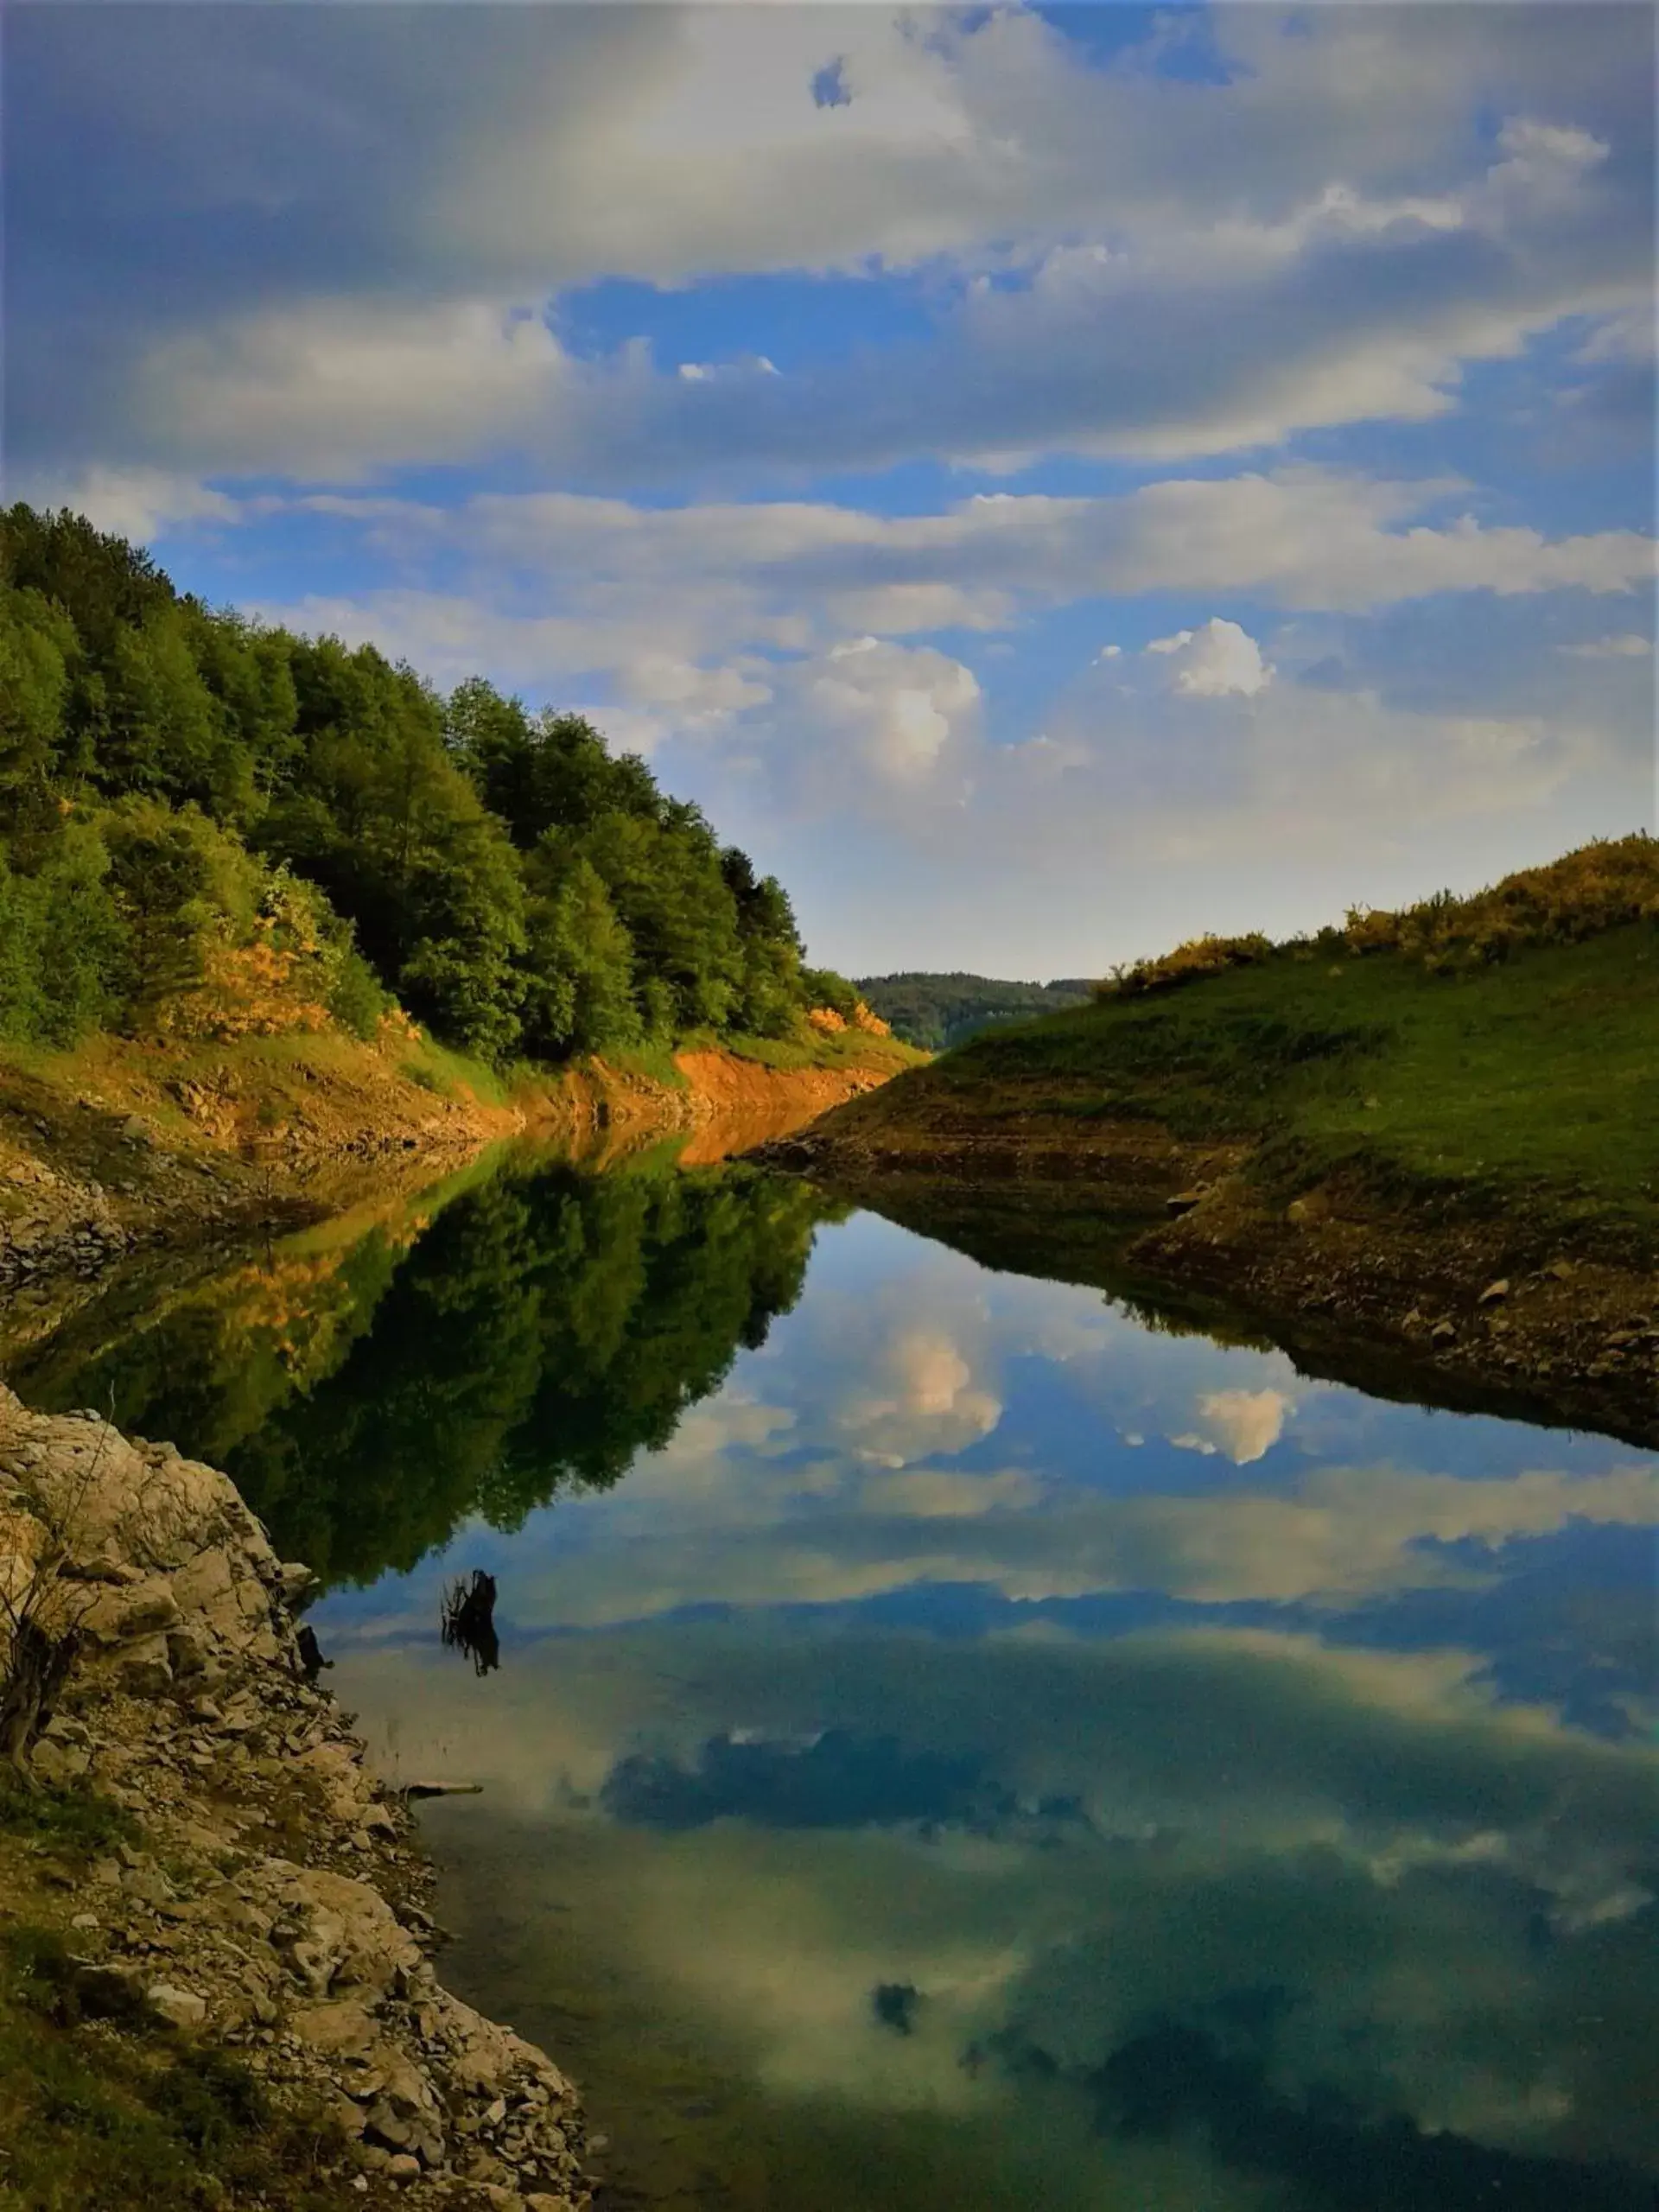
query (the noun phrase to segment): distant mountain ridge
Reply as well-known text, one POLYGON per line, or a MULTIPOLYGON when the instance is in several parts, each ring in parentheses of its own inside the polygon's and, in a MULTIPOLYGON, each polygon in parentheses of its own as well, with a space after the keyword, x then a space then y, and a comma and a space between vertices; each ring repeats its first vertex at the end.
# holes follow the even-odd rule
POLYGON ((856 987, 867 1003, 905 1041, 929 1051, 947 1050, 989 1027, 1086 1004, 1093 987, 1090 979, 1058 979, 1047 982, 999 980, 964 972, 906 971, 859 979, 856 987))

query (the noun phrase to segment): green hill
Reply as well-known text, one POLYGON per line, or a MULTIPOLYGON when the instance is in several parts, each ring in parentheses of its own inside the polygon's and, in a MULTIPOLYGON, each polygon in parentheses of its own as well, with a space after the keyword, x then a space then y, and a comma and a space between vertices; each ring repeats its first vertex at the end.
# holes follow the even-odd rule
POLYGON ((963 972, 908 971, 861 979, 855 986, 872 1010, 890 1024, 896 1036, 929 1052, 941 1052, 962 1043, 989 1027, 1085 1003, 1094 986, 1088 980, 1060 980, 1046 983, 998 980, 963 972))
POLYGON ((1205 940, 1099 985, 1094 1002, 982 1036, 837 1113, 824 1127, 836 1148, 904 1150, 945 1139, 1003 1148, 1040 1133, 1046 1146, 1093 1150, 1090 1132, 1115 1125, 1161 1130, 1185 1146, 1241 1148, 1256 1182, 1287 1194, 1335 1177, 1381 1196, 1501 1207, 1524 1192, 1535 1222, 1592 1215, 1659 1230, 1659 841, 1643 835, 1584 849, 1463 902, 1445 894, 1402 915, 1358 913, 1315 938, 1274 945, 1263 939, 1205 940))
POLYGON ((1304 940, 1204 939, 1107 981, 1090 1004, 983 1035, 830 1116, 776 1156, 991 1262, 1122 1288, 1139 1283, 1214 1294, 1322 1371, 1361 1374, 1353 1347, 1366 1338, 1526 1398, 1521 1409, 1659 1440, 1659 841, 1645 835, 1592 845, 1463 900, 1444 893, 1402 913, 1351 912, 1344 925, 1304 940))

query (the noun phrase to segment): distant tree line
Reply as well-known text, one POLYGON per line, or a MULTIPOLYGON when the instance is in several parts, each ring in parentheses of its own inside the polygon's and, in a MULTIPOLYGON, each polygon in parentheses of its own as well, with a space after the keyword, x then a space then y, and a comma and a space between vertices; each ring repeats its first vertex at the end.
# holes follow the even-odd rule
POLYGON ((855 988, 874 1012, 887 1020, 899 1038, 925 1050, 941 1051, 959 1044, 993 1025, 1024 1020, 1086 1003, 1094 987, 1087 980, 1058 980, 1046 983, 1001 981, 962 972, 941 973, 912 971, 860 980, 855 988))
POLYGON ((48 515, 20 505, 0 512, 0 1037, 60 1046, 99 1026, 137 1034, 233 1034, 339 1024, 366 1038, 398 1004, 447 1041, 491 1058, 562 1056, 705 1031, 791 1035, 825 978, 807 971, 787 894, 735 847, 722 847, 698 808, 664 795, 639 757, 613 753, 582 715, 528 710, 476 677, 445 696, 409 666, 332 638, 306 639, 180 594, 148 554, 67 510, 48 515))

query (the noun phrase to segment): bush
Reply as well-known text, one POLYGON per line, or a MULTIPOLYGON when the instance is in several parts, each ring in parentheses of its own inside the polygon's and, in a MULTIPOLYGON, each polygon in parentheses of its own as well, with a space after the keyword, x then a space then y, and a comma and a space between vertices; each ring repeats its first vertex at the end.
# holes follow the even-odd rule
POLYGON ((1274 947, 1264 935, 1254 933, 1240 937, 1205 936, 1183 944, 1166 956, 1116 969, 1109 976, 1094 987, 1097 1001, 1177 987, 1241 966, 1257 964, 1271 957, 1274 947))
POLYGON ((1346 915, 1345 944, 1355 954, 1394 951, 1437 971, 1500 961, 1522 946, 1574 942, 1643 919, 1659 920, 1659 841, 1644 832, 1618 840, 1596 840, 1545 866, 1518 872, 1464 899, 1446 889, 1401 911, 1353 908, 1346 915))

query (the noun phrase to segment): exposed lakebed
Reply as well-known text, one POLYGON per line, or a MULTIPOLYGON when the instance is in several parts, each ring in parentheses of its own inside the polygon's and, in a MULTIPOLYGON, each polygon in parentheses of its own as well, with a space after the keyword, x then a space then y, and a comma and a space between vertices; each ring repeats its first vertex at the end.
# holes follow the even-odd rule
POLYGON ((523 1158, 391 1211, 275 1245, 133 1319, 93 1308, 6 1376, 31 1403, 88 1406, 229 1470, 277 1540, 334 1585, 309 1618, 391 1778, 482 1783, 425 1810, 453 1988, 548 2048, 582 2084, 615 2205, 906 2212, 1355 2212, 1651 2205, 1659 2134, 1644 2088, 1656 1923, 1653 1547, 1659 1459, 1608 1440, 1386 1402, 1300 1376, 1286 1356, 1157 1328, 1090 1289, 998 1272, 787 1180, 636 1160, 602 1178, 523 1158), (499 1665, 483 1673, 438 1635, 445 1589, 478 1568, 496 1578, 499 1665))

